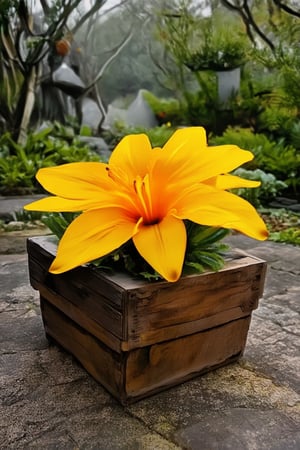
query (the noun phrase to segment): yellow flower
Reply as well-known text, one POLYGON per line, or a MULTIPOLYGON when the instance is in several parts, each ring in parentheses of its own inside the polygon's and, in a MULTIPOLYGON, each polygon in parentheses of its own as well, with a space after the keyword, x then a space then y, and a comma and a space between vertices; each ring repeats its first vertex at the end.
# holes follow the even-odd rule
POLYGON ((242 179, 227 173, 253 158, 252 153, 231 145, 207 147, 205 130, 199 126, 179 130, 174 133, 163 148, 152 148, 146 135, 129 135, 123 138, 112 153, 108 164, 95 162, 72 163, 50 168, 43 168, 38 171, 37 178, 47 191, 55 195, 37 201, 26 206, 26 210, 53 211, 83 211, 68 227, 59 243, 57 255, 50 268, 51 273, 60 273, 108 254, 132 238, 135 246, 143 258, 165 279, 174 282, 180 277, 184 260, 187 239, 184 218, 202 225, 234 229, 256 239, 263 240, 267 238, 267 231, 264 223, 255 210, 248 202, 225 190, 240 187, 257 187, 260 183, 242 179))

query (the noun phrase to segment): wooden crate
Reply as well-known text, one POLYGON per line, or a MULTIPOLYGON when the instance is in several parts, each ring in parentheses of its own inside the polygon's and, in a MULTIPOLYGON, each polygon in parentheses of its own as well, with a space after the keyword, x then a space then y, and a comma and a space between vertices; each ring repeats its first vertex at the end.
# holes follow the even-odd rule
POLYGON ((266 263, 258 258, 238 253, 219 271, 184 277, 175 283, 160 282, 148 283, 130 278, 124 274, 109 275, 93 267, 83 266, 60 275, 49 274, 48 270, 56 252, 56 240, 52 237, 38 237, 28 239, 29 272, 31 285, 40 292, 42 315, 46 334, 77 358, 87 371, 122 403, 127 404, 210 370, 238 359, 244 351, 252 310, 256 308, 263 291, 266 263))

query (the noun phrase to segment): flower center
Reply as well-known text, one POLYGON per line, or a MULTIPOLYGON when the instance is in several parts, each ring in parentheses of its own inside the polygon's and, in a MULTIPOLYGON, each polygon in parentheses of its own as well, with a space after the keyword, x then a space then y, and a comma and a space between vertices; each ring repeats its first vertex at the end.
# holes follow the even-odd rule
POLYGON ((136 220, 142 219, 143 225, 153 225, 159 223, 165 215, 162 198, 162 185, 159 190, 157 183, 152 183, 150 188, 150 184, 149 173, 142 177, 139 175, 130 180, 128 174, 117 166, 112 168, 107 166, 106 169, 110 178, 115 182, 118 187, 118 195, 124 199, 124 202, 136 220))
POLYGON ((107 166, 106 165, 106 170, 108 174, 109 177, 119 186, 120 186, 124 188, 128 188, 128 177, 127 173, 118 167, 113 167, 113 170, 111 167, 107 166))
POLYGON ((158 210, 157 205, 157 200, 156 202, 150 188, 149 176, 148 174, 143 178, 137 176, 133 181, 133 187, 136 194, 136 198, 137 202, 136 205, 140 214, 143 219, 144 225, 153 225, 159 223, 161 219, 161 215, 158 210))

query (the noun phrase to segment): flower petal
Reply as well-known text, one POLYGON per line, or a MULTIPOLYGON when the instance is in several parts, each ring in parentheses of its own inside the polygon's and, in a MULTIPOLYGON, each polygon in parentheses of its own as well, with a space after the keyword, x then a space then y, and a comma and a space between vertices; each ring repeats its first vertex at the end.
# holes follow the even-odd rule
POLYGON ((247 150, 244 150, 235 145, 222 145, 218 146, 214 146, 208 147, 205 155, 201 155, 202 163, 201 171, 204 171, 201 174, 201 181, 211 177, 221 174, 225 174, 235 169, 241 165, 252 160, 254 157, 253 153, 247 150))
POLYGON ((255 181, 241 178, 238 176, 227 174, 225 175, 220 175, 209 179, 204 181, 204 183, 215 187, 218 189, 222 190, 238 188, 243 188, 241 187, 250 188, 255 188, 260 186, 262 182, 258 181, 255 181))
POLYGON ((116 208, 107 208, 107 209, 87 211, 79 216, 70 224, 59 243, 57 255, 50 268, 49 271, 56 274, 61 273, 105 255, 122 245, 130 239, 134 233, 136 223, 131 220, 123 210, 116 208))
POLYGON ((178 280, 181 274, 184 258, 186 246, 186 231, 184 223, 180 220, 171 216, 167 216, 160 223, 153 225, 145 226, 141 225, 137 234, 133 237, 133 241, 138 251, 145 260, 163 277, 168 281, 173 282, 178 280))
POLYGON ((43 168, 38 171, 36 178, 47 191, 58 196, 71 199, 85 199, 93 197, 97 197, 100 189, 108 190, 113 188, 112 180, 108 176, 107 169, 107 165, 103 163, 93 162, 79 162, 77 163, 70 163, 54 167, 43 168))
MULTIPOLYGON (((51 197, 46 197, 36 201, 24 206, 25 210, 35 211, 60 212, 78 212, 94 208, 99 207, 100 203, 100 199, 96 198, 92 198, 89 200, 73 200, 67 199, 60 197, 53 196, 51 197)), ((105 204, 107 207, 108 205, 106 202, 105 204)))
POLYGON ((176 130, 163 147, 163 150, 166 158, 170 161, 174 161, 174 159, 179 158, 180 160, 183 158, 187 158, 191 152, 197 152, 199 157, 199 149, 205 148, 207 147, 206 130, 202 127, 189 127, 176 130))
POLYGON ((236 230, 258 240, 264 240, 269 236, 265 224, 258 214, 255 209, 250 203, 234 194, 225 191, 213 190, 205 192, 202 185, 192 191, 181 197, 180 201, 176 203, 177 216, 182 219, 188 219, 199 224, 227 228, 236 230))
POLYGON ((148 170, 150 161, 154 153, 147 135, 143 134, 139 134, 135 135, 130 135, 126 136, 121 140, 112 153, 109 162, 109 167, 119 169, 123 169, 124 173, 122 174, 129 179, 134 179, 137 175, 144 177, 148 170))
POLYGON ((191 181, 185 177, 193 176, 194 178, 199 176, 199 172, 196 173, 199 162, 199 158, 201 158, 201 151, 207 146, 206 139, 206 134, 204 128, 200 127, 190 127, 177 130, 174 133, 163 147, 161 152, 156 151, 156 160, 153 166, 153 177, 156 179, 163 179, 166 184, 169 184, 173 182, 178 183, 183 180, 185 183, 191 181))
POLYGON ((175 132, 164 146, 160 156, 155 163, 153 170, 153 176, 158 179, 163 178, 167 183, 170 189, 174 186, 177 191, 193 183, 202 181, 231 171, 253 158, 253 154, 234 145, 225 145, 214 147, 208 147, 206 143, 205 130, 200 127, 193 127, 182 129, 175 132))

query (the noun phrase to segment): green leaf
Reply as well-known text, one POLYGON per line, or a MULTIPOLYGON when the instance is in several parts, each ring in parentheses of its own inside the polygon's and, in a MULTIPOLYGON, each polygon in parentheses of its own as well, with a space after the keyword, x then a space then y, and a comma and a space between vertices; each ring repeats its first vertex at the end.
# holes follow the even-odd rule
POLYGON ((76 216, 78 214, 72 213, 51 213, 43 216, 42 217, 42 221, 50 230, 50 231, 60 239, 63 235, 66 229, 76 216))
POLYGON ((92 131, 90 127, 86 125, 82 125, 80 129, 80 136, 85 136, 89 137, 92 136, 92 131))

